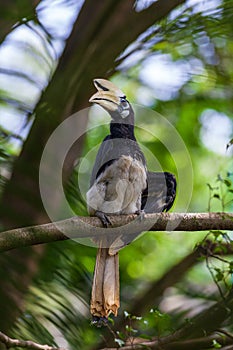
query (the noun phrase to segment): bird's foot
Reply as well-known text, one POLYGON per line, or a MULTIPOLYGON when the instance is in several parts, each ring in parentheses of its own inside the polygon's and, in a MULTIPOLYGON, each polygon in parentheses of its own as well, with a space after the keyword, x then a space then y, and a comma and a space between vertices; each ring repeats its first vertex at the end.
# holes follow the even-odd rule
POLYGON ((110 220, 106 214, 101 211, 96 211, 95 214, 101 221, 104 227, 106 227, 106 228, 112 225, 112 224, 110 220))
POLYGON ((99 328, 103 326, 107 326, 108 320, 108 318, 104 316, 105 317, 93 316, 92 315, 92 319, 91 324, 99 328))
POLYGON ((144 217, 145 219, 145 211, 140 209, 141 210, 136 211, 135 215, 136 214, 137 214, 140 222, 143 221, 144 217))

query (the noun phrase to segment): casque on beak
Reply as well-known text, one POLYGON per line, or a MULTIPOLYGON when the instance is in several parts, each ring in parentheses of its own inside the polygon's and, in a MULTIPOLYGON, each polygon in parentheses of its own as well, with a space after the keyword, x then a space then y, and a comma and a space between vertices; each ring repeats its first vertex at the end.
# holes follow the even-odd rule
POLYGON ((93 94, 89 100, 89 102, 98 104, 105 109, 110 112, 113 112, 118 110, 121 100, 122 96, 123 98, 125 97, 124 93, 111 82, 107 80, 103 79, 94 79, 94 84, 97 90, 98 90, 94 95, 93 94))
POLYGON ((98 91, 111 91, 113 92, 120 97, 124 96, 124 93, 116 86, 110 81, 109 81, 105 79, 97 78, 93 80, 93 82, 95 86, 98 91))

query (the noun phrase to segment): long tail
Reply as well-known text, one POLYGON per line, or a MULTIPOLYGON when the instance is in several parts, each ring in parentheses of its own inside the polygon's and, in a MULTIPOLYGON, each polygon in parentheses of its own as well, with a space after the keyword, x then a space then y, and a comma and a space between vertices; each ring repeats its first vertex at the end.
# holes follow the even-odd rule
POLYGON ((120 305, 119 298, 119 258, 118 253, 110 256, 108 248, 99 248, 97 253, 95 269, 92 289, 91 304, 90 311, 91 309, 91 314, 95 317, 106 318, 112 313, 117 317, 117 312, 120 305))

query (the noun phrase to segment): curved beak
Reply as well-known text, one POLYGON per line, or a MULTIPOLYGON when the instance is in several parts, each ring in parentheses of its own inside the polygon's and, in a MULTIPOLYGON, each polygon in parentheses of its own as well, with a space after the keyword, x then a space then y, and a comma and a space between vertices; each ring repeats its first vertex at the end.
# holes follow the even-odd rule
POLYGON ((89 100, 89 102, 98 104, 102 107, 104 108, 108 111, 116 111, 118 108, 119 102, 119 98, 114 94, 110 92, 100 91, 99 91, 93 95, 89 100))
POLYGON ((94 84, 97 90, 98 90, 89 100, 89 102, 98 104, 102 107, 108 111, 112 112, 118 110, 118 108, 120 104, 121 99, 119 98, 124 97, 124 93, 111 82, 107 80, 103 79, 94 79, 94 84))

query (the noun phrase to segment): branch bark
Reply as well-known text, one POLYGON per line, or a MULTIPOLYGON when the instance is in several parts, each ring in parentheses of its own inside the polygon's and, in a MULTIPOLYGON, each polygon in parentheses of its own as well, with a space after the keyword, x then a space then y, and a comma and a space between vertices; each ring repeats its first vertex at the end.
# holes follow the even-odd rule
MULTIPOLYGON (((207 338, 208 337, 210 341, 212 335, 217 333, 220 326, 229 318, 232 323, 233 299, 233 294, 231 291, 226 299, 215 303, 206 310, 202 311, 199 315, 193 317, 188 324, 186 323, 173 333, 158 339, 152 341, 134 345, 133 349, 144 349, 146 345, 151 349, 177 350, 184 349, 198 349, 202 348, 201 345, 205 346, 208 343, 207 338), (196 342, 196 347, 191 347, 192 342, 196 342)), ((227 342, 223 337, 222 340, 223 344, 229 344, 229 341, 232 345, 232 337, 230 334, 227 342)), ((132 349, 132 346, 133 345, 127 346, 126 345, 120 349, 128 350, 132 349)), ((115 350, 115 348, 101 348, 103 350, 115 350)))
POLYGON ((69 239, 84 238, 99 238, 103 235, 115 236, 124 235, 128 235, 128 242, 132 241, 139 234, 144 231, 190 231, 221 230, 233 230, 233 214, 229 213, 157 213, 155 214, 146 214, 143 220, 140 220, 137 215, 108 216, 112 223, 112 227, 107 229, 103 228, 100 220, 96 217, 75 217, 57 222, 21 228, 5 231, 0 234, 0 252, 11 250, 17 248, 56 241, 69 239), (68 237, 65 233, 69 233, 68 237))
MULTIPOLYGON (((178 333, 173 333, 175 334, 160 339, 160 340, 156 339, 151 341, 145 341, 140 343, 127 345, 122 347, 121 346, 121 350, 143 349, 147 348, 152 349, 181 350, 187 350, 185 349, 193 350, 206 348, 211 348, 213 345, 213 341, 217 342, 221 345, 233 344, 233 340, 229 337, 224 337, 218 334, 213 334, 209 336, 197 338, 181 341, 176 341, 176 337, 178 336, 178 333)), ((103 348, 100 350, 116 350, 119 348, 103 348)), ((233 349, 230 346, 229 349, 233 349)))
POLYGON ((1 332, 0 333, 0 342, 4 344, 6 344, 5 345, 7 349, 12 348, 18 347, 30 349, 41 350, 63 350, 65 349, 50 346, 48 345, 42 345, 34 342, 30 340, 26 341, 17 339, 14 339, 9 337, 5 334, 1 332))

